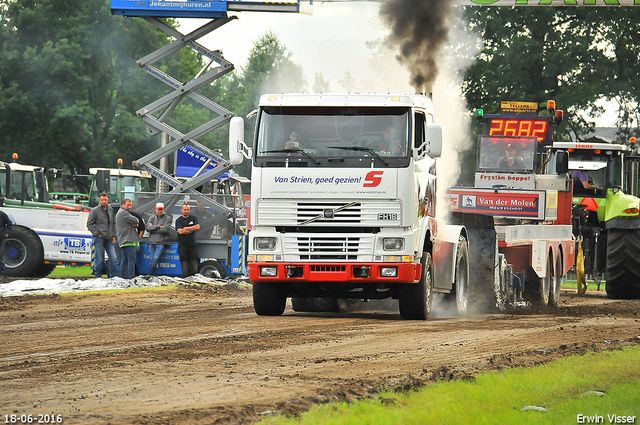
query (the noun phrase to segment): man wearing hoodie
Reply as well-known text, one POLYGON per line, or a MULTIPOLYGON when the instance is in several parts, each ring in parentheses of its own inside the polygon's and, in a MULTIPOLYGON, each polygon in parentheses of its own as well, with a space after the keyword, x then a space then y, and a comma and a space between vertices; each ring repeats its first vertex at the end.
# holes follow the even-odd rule
POLYGON ((121 249, 121 258, 118 275, 120 278, 131 279, 135 277, 136 249, 139 245, 140 238, 138 233, 137 228, 139 222, 137 218, 131 214, 132 201, 127 198, 122 201, 121 207, 116 215, 116 227, 117 239, 121 249))

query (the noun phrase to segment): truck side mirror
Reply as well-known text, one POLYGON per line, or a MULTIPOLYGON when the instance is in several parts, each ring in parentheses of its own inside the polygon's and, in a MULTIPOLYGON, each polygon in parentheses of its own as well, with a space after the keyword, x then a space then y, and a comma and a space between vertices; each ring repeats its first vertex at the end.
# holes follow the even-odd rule
POLYGON ((437 124, 429 124, 426 128, 426 139, 428 147, 427 152, 429 156, 433 158, 441 156, 443 140, 442 139, 442 129, 441 125, 437 124))
POLYGON ((568 169, 568 162, 569 156, 567 151, 562 150, 556 152, 556 172, 559 174, 563 174, 567 173, 568 169))
POLYGON ((240 117, 232 117, 229 126, 229 161, 234 165, 242 164, 243 160, 242 146, 244 145, 244 120, 240 117))
POLYGON ((99 193, 106 192, 110 192, 110 170, 97 170, 96 175, 96 187, 99 193))

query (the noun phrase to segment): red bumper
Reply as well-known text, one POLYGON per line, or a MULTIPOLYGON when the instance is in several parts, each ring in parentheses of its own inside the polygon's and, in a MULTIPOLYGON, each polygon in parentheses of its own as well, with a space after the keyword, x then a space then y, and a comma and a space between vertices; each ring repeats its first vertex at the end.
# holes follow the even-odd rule
POLYGON ((421 274, 421 263, 326 263, 322 264, 316 263, 299 263, 255 262, 247 264, 250 282, 288 281, 295 282, 350 282, 359 281, 365 283, 415 283, 419 281, 421 274), (385 267, 397 267, 397 276, 391 277, 381 277, 381 269, 385 267), (277 272, 276 276, 264 276, 261 272, 263 267, 276 267, 277 272))

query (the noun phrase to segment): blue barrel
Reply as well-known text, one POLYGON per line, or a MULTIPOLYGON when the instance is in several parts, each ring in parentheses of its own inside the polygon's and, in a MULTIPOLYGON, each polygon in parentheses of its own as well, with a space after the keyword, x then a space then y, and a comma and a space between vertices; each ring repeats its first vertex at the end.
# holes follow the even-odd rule
MULTIPOLYGON (((178 243, 171 243, 169 247, 164 251, 157 265, 157 275, 159 276, 182 277, 182 269, 178 251, 178 243)), ((138 269, 138 273, 143 275, 148 274, 150 263, 150 257, 147 243, 140 243, 140 250, 137 255, 137 259, 136 264, 138 269)))

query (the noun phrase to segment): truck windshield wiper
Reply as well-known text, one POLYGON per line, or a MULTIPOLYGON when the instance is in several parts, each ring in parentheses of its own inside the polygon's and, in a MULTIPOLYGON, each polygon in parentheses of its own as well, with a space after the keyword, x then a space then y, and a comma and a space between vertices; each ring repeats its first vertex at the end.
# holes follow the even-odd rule
POLYGON ((354 151, 365 152, 369 153, 374 157, 378 159, 384 163, 385 165, 389 165, 389 163, 385 160, 377 153, 371 148, 365 147, 356 146, 344 147, 339 147, 335 146, 333 147, 328 147, 328 148, 344 150, 349 150, 354 151))
POLYGON ((263 153, 299 153, 308 158, 318 165, 321 163, 318 161, 302 149, 298 148, 286 148, 284 149, 274 150, 270 150, 262 152, 263 153))

